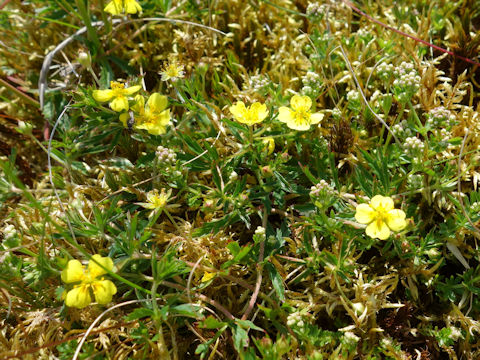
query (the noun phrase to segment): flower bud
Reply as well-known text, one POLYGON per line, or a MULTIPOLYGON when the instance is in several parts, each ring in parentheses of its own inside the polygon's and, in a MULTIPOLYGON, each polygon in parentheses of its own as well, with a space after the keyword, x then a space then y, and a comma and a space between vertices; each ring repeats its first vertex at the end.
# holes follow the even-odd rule
POLYGON ((32 134, 32 128, 33 128, 32 124, 24 122, 25 121, 19 121, 17 131, 25 135, 32 134))
POLYGON ((86 68, 90 68, 91 66, 91 58, 90 54, 83 51, 81 51, 78 55, 77 61, 84 67, 86 68))

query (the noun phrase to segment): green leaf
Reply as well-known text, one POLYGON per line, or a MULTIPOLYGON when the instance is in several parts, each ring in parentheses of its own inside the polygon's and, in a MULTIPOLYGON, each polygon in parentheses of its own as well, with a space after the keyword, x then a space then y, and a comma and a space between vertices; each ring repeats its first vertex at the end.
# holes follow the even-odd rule
POLYGON ((250 245, 246 245, 239 250, 239 246, 237 242, 233 242, 229 244, 228 243, 227 247, 232 253, 235 257, 233 259, 226 262, 222 265, 222 269, 228 268, 230 266, 237 263, 241 262, 241 260, 247 256, 250 251, 252 247, 250 245))
POLYGON ((123 318, 127 321, 129 321, 136 320, 142 318, 148 317, 152 317, 153 315, 153 310, 151 309, 146 308, 142 307, 144 308, 139 308, 135 309, 128 315, 123 318))
POLYGON ((220 328, 228 324, 225 322, 220 321, 210 315, 204 320, 200 323, 200 325, 202 328, 211 329, 215 329, 220 328))
POLYGON ((265 266, 268 272, 274 288, 276 292, 278 297, 281 301, 285 301, 285 291, 283 281, 280 275, 274 265, 269 262, 265 264, 265 266))
POLYGON ((199 318, 203 318, 202 309, 200 306, 192 304, 182 304, 173 307, 170 309, 172 313, 174 313, 185 316, 185 317, 189 317, 197 319, 199 318))
POLYGON ((255 325, 252 321, 248 320, 238 320, 238 318, 235 322, 240 325, 245 329, 251 329, 259 331, 265 332, 263 329, 255 325))
POLYGON ((233 334, 234 346, 237 351, 240 352, 246 347, 248 346, 248 335, 247 331, 240 326, 238 325, 234 325, 233 330, 233 334))

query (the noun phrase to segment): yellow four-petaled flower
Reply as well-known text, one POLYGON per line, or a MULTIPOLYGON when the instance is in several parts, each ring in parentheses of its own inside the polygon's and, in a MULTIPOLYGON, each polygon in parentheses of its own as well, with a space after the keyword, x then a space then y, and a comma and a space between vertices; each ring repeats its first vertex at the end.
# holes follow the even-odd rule
POLYGON ((376 195, 371 199, 369 204, 359 204, 356 209, 355 219, 362 224, 369 224, 366 228, 366 234, 372 238, 378 238, 385 241, 390 235, 391 231, 398 231, 402 230, 406 227, 405 214, 402 210, 394 209, 394 203, 392 198, 379 195, 376 195))
POLYGON ((136 85, 131 87, 125 88, 125 85, 119 82, 111 81, 111 89, 99 90, 94 90, 92 95, 95 100, 99 102, 105 102, 110 101, 109 104, 112 110, 117 111, 115 112, 128 111, 129 109, 128 97, 134 94, 140 90, 142 86, 136 85))
POLYGON ((247 107, 245 105, 242 101, 238 101, 233 105, 229 109, 236 121, 244 124, 251 125, 262 122, 268 115, 268 111, 266 105, 256 102, 247 107))
POLYGON ((108 280, 104 280, 101 276, 107 274, 107 270, 112 271, 114 267, 112 259, 108 257, 103 257, 97 254, 92 256, 92 258, 89 262, 86 270, 79 260, 70 260, 65 268, 60 275, 64 283, 75 285, 72 289, 66 293, 65 304, 70 307, 83 308, 89 305, 92 301, 92 294, 98 304, 107 304, 112 300, 112 296, 118 291, 112 281, 108 280))
POLYGON ((311 113, 312 101, 309 96, 305 96, 295 95, 290 99, 290 104, 291 108, 283 106, 279 108, 279 117, 278 117, 280 121, 286 123, 288 127, 295 130, 299 130, 304 131, 309 129, 311 125, 319 123, 323 118, 323 114, 319 113, 311 113))
POLYGON ((103 11, 105 11, 113 15, 119 15, 123 13, 125 13, 132 14, 143 11, 140 5, 136 0, 112 0, 111 2, 107 4, 103 11))

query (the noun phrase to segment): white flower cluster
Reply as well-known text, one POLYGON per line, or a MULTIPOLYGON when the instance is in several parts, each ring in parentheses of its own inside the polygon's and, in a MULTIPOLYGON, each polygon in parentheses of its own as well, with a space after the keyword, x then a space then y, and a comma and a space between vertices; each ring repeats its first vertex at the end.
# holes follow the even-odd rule
POLYGON ((447 129, 443 128, 438 131, 437 135, 441 140, 442 141, 446 142, 451 138, 451 134, 447 129))
POLYGON ((342 114, 341 110, 337 109, 339 108, 334 108, 332 111, 332 115, 334 119, 340 119, 342 118, 342 114))
POLYGON ((247 85, 243 87, 247 87, 258 93, 263 93, 266 89, 270 83, 270 81, 266 76, 259 74, 258 75, 254 75, 249 77, 248 82, 244 85, 247 85))
POLYGON ((326 6, 328 5, 321 5, 316 2, 312 2, 314 3, 309 3, 306 10, 306 14, 309 19, 314 22, 317 22, 321 20, 326 12, 326 6))
POLYGON ((479 213, 480 211, 480 202, 475 202, 471 204, 470 209, 472 213, 479 213))
POLYGON ((260 226, 258 226, 255 231, 255 235, 262 237, 265 237, 266 231, 264 227, 260 226))
POLYGON ((418 90, 420 86, 421 77, 419 76, 412 63, 402 62, 399 67, 395 67, 394 72, 395 79, 393 84, 396 89, 396 94, 400 101, 408 101, 418 90))
POLYGON ((420 153, 424 150, 425 146, 424 144, 419 138, 415 137, 407 137, 404 143, 405 150, 407 154, 412 155, 416 155, 420 153))
POLYGON ((158 146, 156 150, 156 157, 158 162, 161 163, 174 164, 176 161, 176 155, 174 151, 170 149, 166 148, 162 146, 158 146))
POLYGON ((356 90, 350 90, 347 94, 347 100, 350 102, 360 102, 361 98, 360 93, 356 90))
POLYGON ((382 63, 378 65, 377 70, 379 78, 383 80, 387 80, 390 79, 391 75, 392 75, 394 68, 393 64, 384 62, 382 62, 382 63))
POLYGON ((444 106, 439 106, 429 111, 428 116, 427 123, 430 127, 435 128, 439 128, 444 126, 448 126, 450 127, 454 125, 456 120, 456 116, 449 110, 443 107, 444 106))
POLYGON ((423 186, 424 176, 421 174, 410 174, 407 178, 407 184, 410 190, 417 190, 422 188, 423 186))
POLYGON ((391 127, 392 132, 398 137, 404 139, 402 138, 410 137, 414 134, 412 132, 408 126, 406 119, 397 124, 391 127))
POLYGON ((16 236, 17 234, 17 232, 14 226, 15 225, 9 224, 3 230, 3 236, 5 240, 8 240, 16 236))
POLYGON ((302 329, 305 325, 302 314, 299 312, 296 312, 289 314, 287 318, 287 326, 292 327, 298 328, 302 329))
POLYGON ((360 339, 360 338, 350 331, 348 331, 344 333, 343 338, 343 343, 350 346, 356 345, 360 339))
POLYGON ((310 196, 313 197, 318 197, 322 195, 323 194, 331 194, 333 191, 333 187, 324 180, 322 178, 319 183, 311 187, 310 196))
POLYGON ((356 31, 356 35, 360 37, 366 37, 372 34, 366 29, 362 27, 361 27, 356 31))
POLYGON ((308 96, 315 97, 318 95, 320 87, 321 87, 322 83, 320 76, 315 72, 311 71, 309 71, 301 78, 303 86, 303 87, 301 91, 303 94, 308 96))

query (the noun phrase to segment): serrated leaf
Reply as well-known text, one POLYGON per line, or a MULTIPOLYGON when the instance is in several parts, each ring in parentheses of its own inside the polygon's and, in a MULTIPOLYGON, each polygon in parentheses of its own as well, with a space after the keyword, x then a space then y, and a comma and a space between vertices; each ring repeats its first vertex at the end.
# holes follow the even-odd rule
POLYGON ((144 308, 139 308, 135 309, 128 315, 123 318, 127 321, 130 321, 140 319, 145 317, 149 317, 153 316, 153 311, 152 309, 144 308))

